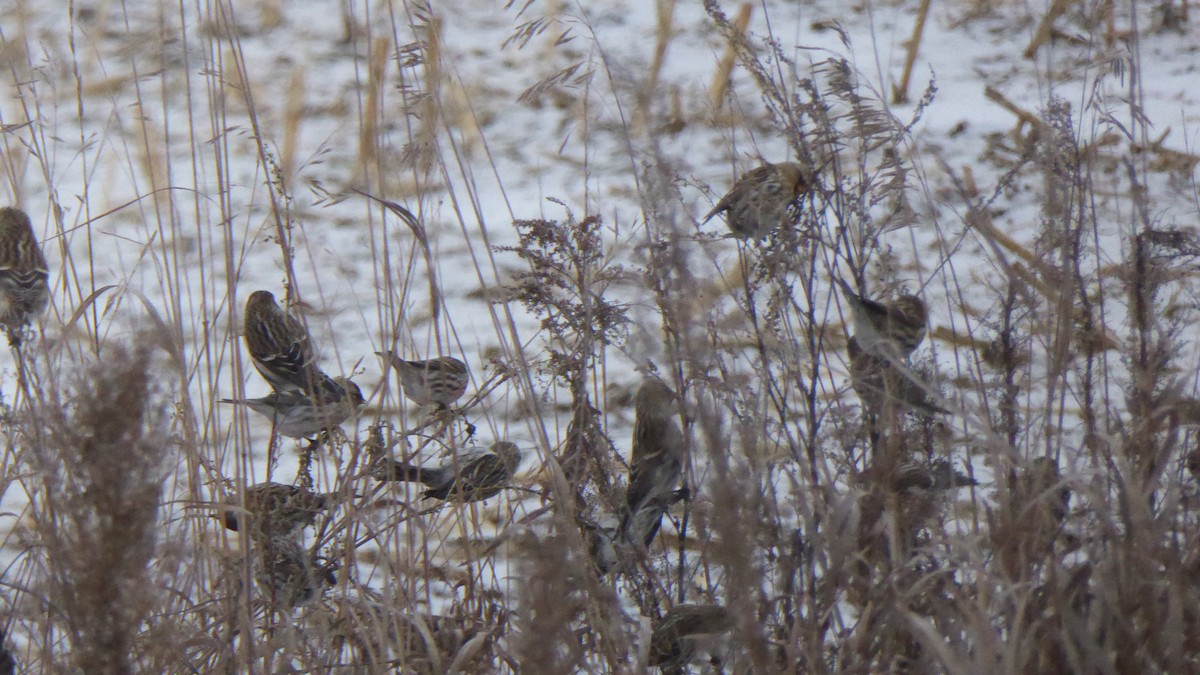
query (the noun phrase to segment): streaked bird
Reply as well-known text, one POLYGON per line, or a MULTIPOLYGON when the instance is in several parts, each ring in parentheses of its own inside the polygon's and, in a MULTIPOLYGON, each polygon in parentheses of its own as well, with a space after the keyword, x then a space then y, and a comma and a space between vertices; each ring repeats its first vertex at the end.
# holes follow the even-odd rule
POLYGON ((254 574, 260 592, 275 608, 288 609, 307 604, 322 594, 326 587, 336 584, 335 565, 320 565, 313 555, 293 539, 282 537, 275 537, 260 542, 256 552, 254 574))
POLYGON ((928 313, 925 303, 917 296, 905 294, 899 296, 888 305, 866 298, 856 293, 845 280, 837 279, 851 305, 854 318, 854 336, 860 348, 870 354, 899 361, 905 359, 919 346, 927 332, 928 313))
POLYGON ((6 328, 11 343, 17 346, 20 342, 20 331, 47 308, 50 296, 48 266, 34 233, 30 219, 24 211, 14 207, 0 208, 0 323, 6 328))
POLYGON ((219 517, 225 527, 238 532, 244 527, 253 537, 266 539, 291 537, 314 522, 318 514, 332 506, 334 494, 320 494, 301 486, 271 482, 266 482, 248 486, 243 492, 241 510, 231 508, 222 512, 219 517))
POLYGON ((272 293, 263 289, 252 293, 246 302, 243 325, 244 338, 256 369, 276 390, 298 389, 312 394, 327 385, 328 377, 317 367, 314 348, 307 330, 301 322, 278 306, 272 293))
POLYGON ((942 458, 927 463, 914 461, 904 462, 897 467, 892 486, 896 492, 902 492, 918 490, 931 491, 942 491, 978 485, 978 481, 965 474, 958 471, 950 460, 942 458))
POLYGON ((647 378, 639 388, 635 398, 635 419, 631 453, 630 479, 626 492, 626 500, 619 529, 620 539, 649 547, 659 529, 661 518, 675 498, 686 458, 686 443, 677 421, 677 398, 675 393, 657 378, 647 378))
POLYGON ((762 239, 778 228, 792 227, 800 218, 799 203, 802 196, 809 191, 810 186, 800 165, 791 161, 777 164, 765 164, 745 173, 736 181, 731 189, 704 218, 701 224, 706 223, 718 213, 724 213, 726 222, 734 237, 744 239, 762 239))
POLYGON ((446 409, 465 393, 469 380, 469 371, 467 365, 461 360, 451 357, 441 357, 423 361, 406 361, 389 351, 375 352, 389 361, 390 365, 397 371, 404 393, 410 400, 419 405, 437 405, 439 409, 446 409))
POLYGON ((680 604, 667 611, 655 625, 651 635, 648 664, 662 668, 666 672, 682 672, 696 655, 704 636, 717 636, 729 631, 732 626, 732 620, 726 607, 713 604, 680 604))
POLYGON ((472 447, 460 452, 447 463, 434 467, 423 467, 395 460, 383 460, 372 469, 372 476, 378 481, 393 481, 419 482, 429 487, 422 497, 461 502, 482 501, 498 494, 506 485, 518 467, 521 459, 521 451, 514 443, 499 440, 489 448, 472 447))
POLYGON ((850 338, 847 345, 849 358, 851 384, 862 400, 864 407, 873 414, 881 414, 886 404, 891 403, 898 410, 912 410, 926 416, 950 413, 934 401, 929 386, 917 380, 907 367, 880 356, 869 354, 860 347, 856 336, 850 338))
POLYGON ((310 439, 320 433, 333 430, 358 412, 365 402, 359 387, 347 378, 329 378, 319 397, 295 389, 277 390, 264 397, 251 399, 221 399, 221 402, 244 405, 272 421, 277 432, 291 438, 310 439))

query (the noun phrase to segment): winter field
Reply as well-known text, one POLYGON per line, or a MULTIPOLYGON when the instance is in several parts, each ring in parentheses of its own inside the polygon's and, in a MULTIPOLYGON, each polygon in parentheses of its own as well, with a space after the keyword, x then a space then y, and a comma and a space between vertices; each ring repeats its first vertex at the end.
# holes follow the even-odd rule
POLYGON ((0 14, 0 52, 8 94, 0 100, 4 200, 29 212, 49 263, 53 300, 20 351, 0 348, 2 629, 20 672, 515 672, 934 673, 1200 673, 1200 294, 1196 128, 1200 28, 1177 2, 724 2, 693 0, 362 2, 16 2, 0 14), (353 377, 369 403, 311 456, 262 417, 219 400, 267 395, 242 341, 243 306, 261 288, 303 317, 327 373, 353 377), (653 545, 604 576, 596 573, 592 536, 622 508, 628 476, 635 393, 644 377, 659 377, 681 395, 689 497, 672 506, 653 545), (835 278, 878 300, 915 292, 929 305, 929 332, 910 365, 949 414, 869 414, 849 380, 850 307, 835 278), (334 504, 303 532, 303 549, 337 577, 299 608, 278 602, 255 580, 255 542, 213 517, 255 483, 308 481, 334 504), (502 494, 466 505, 422 499, 422 485, 374 480, 370 464, 380 455, 430 464, 503 439, 523 449, 521 468, 502 494), (701 222, 738 176, 765 162, 799 161, 815 177, 796 226, 761 241, 731 239, 721 216, 701 222), (415 359, 452 354, 471 365, 471 384, 453 415, 406 401, 380 350, 415 359), (696 649, 667 664, 651 638, 672 606, 723 604, 729 630, 671 646, 696 649), (963 485, 912 485, 900 473, 951 467, 963 485))

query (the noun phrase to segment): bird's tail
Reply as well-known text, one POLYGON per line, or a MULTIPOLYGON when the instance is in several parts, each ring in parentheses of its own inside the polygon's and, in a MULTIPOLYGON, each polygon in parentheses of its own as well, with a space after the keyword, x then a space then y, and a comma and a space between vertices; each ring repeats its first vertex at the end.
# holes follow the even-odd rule
POLYGON ((380 462, 372 469, 371 474, 376 480, 385 481, 418 482, 433 487, 444 483, 444 471, 439 468, 433 468, 423 467, 395 460, 385 460, 380 462))
POLYGON ((656 500, 652 500, 634 509, 627 509, 623 515, 618 531, 618 539, 644 547, 649 547, 653 541, 659 529, 662 517, 666 510, 665 505, 656 500))

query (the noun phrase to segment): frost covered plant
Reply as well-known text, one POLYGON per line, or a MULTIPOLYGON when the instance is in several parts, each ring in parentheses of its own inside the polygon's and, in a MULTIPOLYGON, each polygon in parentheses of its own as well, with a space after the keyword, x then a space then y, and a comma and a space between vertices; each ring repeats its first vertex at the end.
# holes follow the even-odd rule
POLYGON ((519 220, 515 222, 520 242, 519 246, 502 246, 498 250, 515 252, 529 267, 514 276, 515 297, 539 318, 545 332, 548 358, 542 370, 570 389, 573 420, 560 460, 569 483, 579 496, 590 479, 607 483, 605 466, 611 454, 611 443, 603 438, 588 391, 597 379, 592 376, 607 346, 620 344, 624 338, 628 321, 624 304, 606 298, 607 291, 625 276, 622 266, 613 262, 605 248, 603 223, 599 216, 589 215, 578 221, 569 210, 564 220, 519 220))

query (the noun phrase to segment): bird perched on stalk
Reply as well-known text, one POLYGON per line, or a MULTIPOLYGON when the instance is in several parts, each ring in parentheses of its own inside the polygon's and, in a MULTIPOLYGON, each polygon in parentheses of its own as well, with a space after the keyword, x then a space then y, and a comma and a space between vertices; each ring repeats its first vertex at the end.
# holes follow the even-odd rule
POLYGON ((299 439, 310 439, 318 434, 332 430, 357 413, 364 404, 365 400, 359 387, 347 377, 327 378, 316 394, 309 394, 296 389, 278 390, 264 397, 251 399, 221 399, 221 402, 243 405, 271 420, 277 432, 287 437, 299 439))
POLYGON ((13 207, 0 208, 0 323, 8 332, 10 344, 19 345, 23 328, 46 309, 49 302, 48 266, 35 235, 28 215, 20 209, 13 207))
POLYGON ((259 543, 254 567, 255 579, 261 593, 275 608, 288 609, 305 605, 321 595, 326 587, 336 584, 335 564, 320 565, 313 555, 292 539, 283 537, 273 537, 259 543))
POLYGON ((400 358, 390 351, 375 352, 387 360, 397 371, 405 396, 418 405, 434 405, 443 410, 456 401, 465 393, 469 379, 469 372, 466 364, 461 360, 451 357, 440 357, 424 361, 408 361, 400 358))
POLYGON ((897 492, 921 490, 928 491, 942 491, 979 485, 978 481, 958 471, 950 460, 942 458, 928 463, 912 461, 902 463, 896 467, 896 473, 892 481, 892 487, 897 492))
POLYGON ((244 490, 241 510, 230 509, 223 511, 219 517, 225 527, 233 531, 241 531, 244 527, 253 537, 266 539, 281 537, 291 537, 314 522, 317 515, 331 506, 335 495, 331 494, 321 494, 300 486, 270 482, 249 486, 244 490))
POLYGON ((658 531, 662 515, 676 498, 676 488, 679 484, 686 459, 686 444, 676 418, 678 411, 676 394, 657 378, 647 378, 639 388, 635 398, 635 419, 631 454, 630 479, 626 492, 626 501, 618 531, 620 540, 645 546, 650 545, 658 531))
POLYGON ((898 361, 906 358, 922 343, 927 331, 928 314, 926 304, 917 296, 906 294, 899 296, 888 305, 866 298, 856 293, 845 280, 837 279, 851 305, 854 321, 854 336, 862 350, 870 354, 898 361))
POLYGON ((651 635, 648 664, 662 668, 664 672, 683 672, 687 665, 695 656, 703 636, 716 636, 729 631, 733 624, 728 610, 723 606, 711 604, 680 604, 667 611, 655 625, 651 635))
POLYGON ((485 500, 497 494, 503 489, 518 467, 521 459, 521 451, 514 443, 500 440, 487 449, 476 447, 466 449, 441 466, 427 468, 395 460, 383 460, 372 469, 372 476, 378 481, 393 481, 420 482, 428 487, 422 497, 445 501, 468 502, 485 500))
POLYGON ((900 410, 911 409, 924 415, 946 414, 950 412, 934 402, 928 385, 917 380, 909 368, 888 358, 866 352, 859 344, 856 336, 849 338, 847 347, 850 363, 849 371, 852 386, 861 398, 865 407, 874 414, 878 414, 883 410, 885 403, 891 402, 900 410))
POLYGON ((736 181, 731 189, 704 218, 701 224, 707 223, 716 214, 723 213, 733 237, 743 239, 762 239, 776 229, 793 226, 800 218, 799 200, 811 187, 801 166, 793 161, 776 164, 768 163, 746 172, 736 181))
POLYGON ((272 293, 263 289, 252 293, 246 303, 243 322, 244 338, 254 365, 259 373, 278 391, 296 389, 312 394, 329 387, 330 378, 317 367, 314 348, 307 330, 301 322, 278 306, 272 293))

